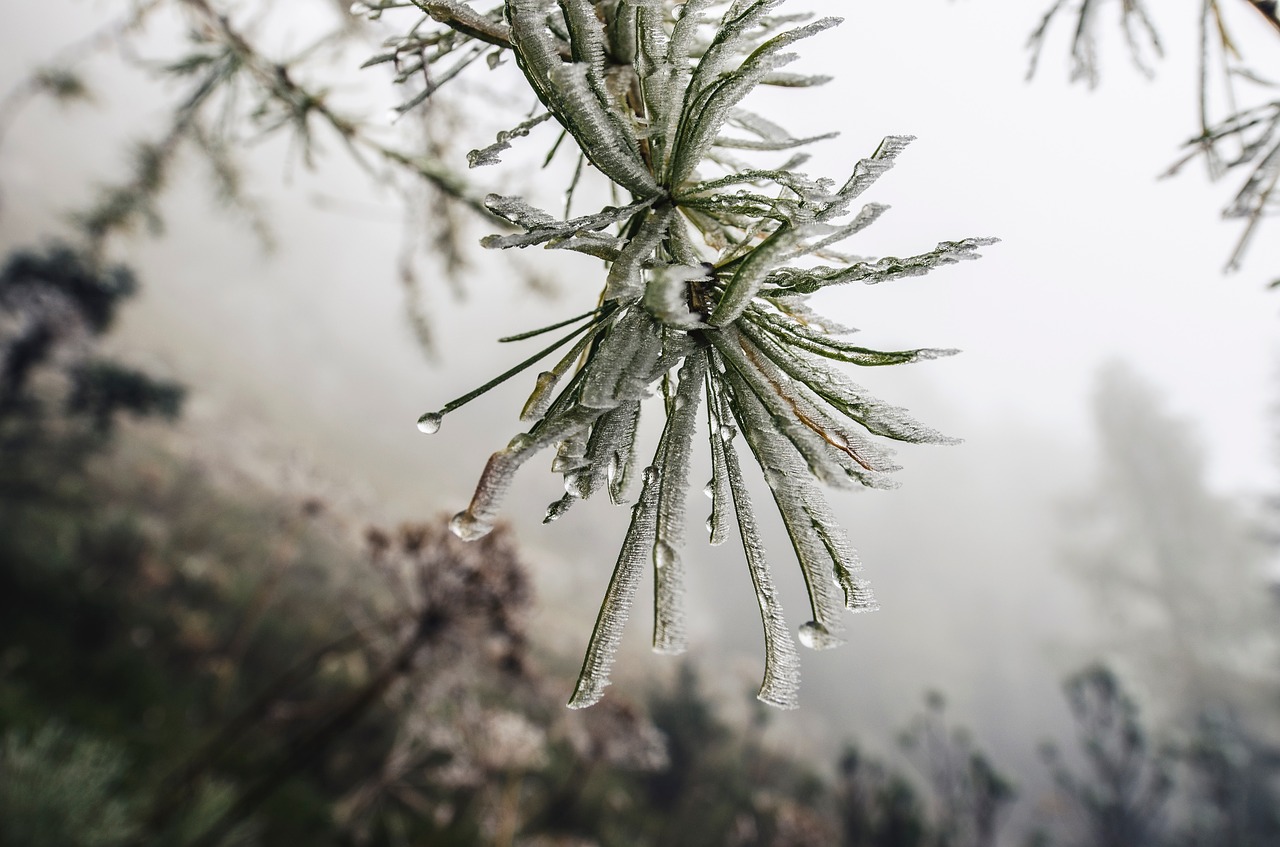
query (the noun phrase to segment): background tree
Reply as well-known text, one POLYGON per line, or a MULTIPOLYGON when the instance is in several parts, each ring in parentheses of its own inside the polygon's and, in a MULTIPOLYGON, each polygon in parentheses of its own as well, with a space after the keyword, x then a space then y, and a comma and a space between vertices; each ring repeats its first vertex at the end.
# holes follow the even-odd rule
MULTIPOLYGON (((1280 102, 1274 98, 1275 83, 1265 62, 1259 72, 1248 60, 1233 33, 1250 26, 1267 27, 1274 36, 1264 48, 1272 58, 1280 54, 1280 21, 1277 17, 1277 4, 1268 0, 1242 0, 1238 3, 1214 0, 1183 4, 1189 9, 1199 6, 1200 62, 1198 105, 1200 132, 1185 142, 1188 153, 1167 169, 1166 176, 1174 174, 1194 158, 1204 158, 1210 176, 1216 179, 1234 172, 1247 172, 1243 185, 1223 212, 1225 218, 1245 220, 1244 230, 1225 268, 1237 270, 1263 218, 1280 209, 1280 195, 1276 191, 1280 178, 1280 102)), ((1030 38, 1031 64, 1029 75, 1033 75, 1049 36, 1050 27, 1057 19, 1067 18, 1071 29, 1070 77, 1093 86, 1099 82, 1098 30, 1104 9, 1115 8, 1135 67, 1149 76, 1153 73, 1151 59, 1162 57, 1163 49, 1154 18, 1143 0, 1055 0, 1030 38)))

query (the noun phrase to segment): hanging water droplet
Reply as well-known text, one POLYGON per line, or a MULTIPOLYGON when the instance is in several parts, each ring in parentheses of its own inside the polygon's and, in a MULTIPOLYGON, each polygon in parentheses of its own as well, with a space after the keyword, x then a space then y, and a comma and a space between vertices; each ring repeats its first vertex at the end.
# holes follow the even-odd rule
POLYGON ((429 412, 421 415, 417 421, 417 427, 420 432, 427 434, 432 434, 437 432, 440 428, 442 421, 442 415, 434 412, 429 412))
POLYGON ((676 564, 678 553, 676 549, 669 543, 665 541, 658 541, 654 547, 653 556, 655 567, 659 569, 666 569, 676 564))
POLYGON ((708 498, 714 498, 715 491, 714 484, 714 478, 706 483, 703 489, 703 494, 708 498))
POLYGON ((709 516, 706 522, 706 527, 709 537, 709 546, 719 546, 724 544, 727 539, 727 532, 723 532, 717 533, 714 514, 709 516))
POLYGON ((465 541, 473 541, 486 535, 494 528, 492 523, 478 519, 468 511, 461 511, 450 520, 449 528, 456 536, 465 541))
POLYGON ((719 430, 719 435, 722 441, 729 442, 735 438, 737 434, 737 430, 733 426, 727 425, 722 425, 719 430))
POLYGON ((660 477, 660 472, 657 466, 652 465, 645 468, 643 476, 643 483, 650 486, 656 484, 660 477))
POLYGON ((799 628, 798 635, 799 640, 805 647, 815 650, 822 650, 837 647, 844 643, 843 639, 833 634, 823 625, 815 621, 808 621, 799 628))
POLYGON ((548 506, 543 521, 544 524, 553 522, 558 519, 566 513, 570 506, 572 500, 562 499, 555 501, 548 506))

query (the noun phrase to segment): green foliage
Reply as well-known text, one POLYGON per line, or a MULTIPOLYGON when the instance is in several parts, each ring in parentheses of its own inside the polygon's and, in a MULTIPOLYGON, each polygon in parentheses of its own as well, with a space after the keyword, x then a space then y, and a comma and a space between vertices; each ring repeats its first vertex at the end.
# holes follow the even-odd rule
POLYGON ((0 740, 0 842, 28 847, 115 847, 126 844, 137 834, 135 812, 125 790, 126 757, 118 746, 84 737, 55 724, 46 724, 33 733, 10 729, 0 740))
POLYGON ((796 707, 800 663, 775 593, 739 464, 742 444, 762 469, 804 574, 812 619, 799 628, 802 643, 816 650, 840 644, 841 610, 863 611, 877 607, 854 552, 816 485, 889 487, 892 454, 867 434, 908 442, 941 443, 948 439, 870 395, 827 361, 875 366, 918 361, 956 352, 947 350, 876 351, 844 342, 840 329, 810 312, 804 298, 829 285, 902 279, 969 258, 991 238, 948 242, 910 259, 846 260, 833 248, 877 220, 884 205, 854 206, 912 139, 890 136, 841 183, 796 171, 803 153, 768 168, 742 164, 736 151, 785 153, 819 139, 798 137, 741 105, 757 85, 806 86, 826 79, 782 72, 796 57, 787 48, 840 22, 778 13, 779 0, 734 3, 512 0, 485 14, 459 1, 414 3, 450 29, 415 38, 436 48, 422 59, 429 64, 466 48, 499 57, 508 50, 547 113, 523 122, 469 158, 473 166, 488 164, 536 123, 552 118, 626 202, 563 221, 517 198, 489 195, 485 206, 517 227, 517 234, 489 236, 485 247, 569 249, 605 260, 599 308, 574 320, 580 326, 495 379, 419 419, 421 430, 435 433, 445 415, 572 342, 560 362, 541 373, 520 418, 532 425, 489 460, 469 506, 451 525, 464 540, 490 532, 515 472, 536 453, 555 446, 566 494, 547 508, 546 521, 560 518, 576 501, 606 490, 615 504, 624 501, 630 482, 640 477, 640 492, 569 706, 586 707, 600 699, 646 561, 655 566, 654 649, 675 654, 685 649, 682 591, 688 468, 699 417, 705 417, 713 468, 710 543, 726 540, 730 516, 736 514, 765 632, 765 671, 758 697, 780 708, 796 707), (667 419, 656 453, 638 475, 636 433, 642 402, 657 390, 667 419))

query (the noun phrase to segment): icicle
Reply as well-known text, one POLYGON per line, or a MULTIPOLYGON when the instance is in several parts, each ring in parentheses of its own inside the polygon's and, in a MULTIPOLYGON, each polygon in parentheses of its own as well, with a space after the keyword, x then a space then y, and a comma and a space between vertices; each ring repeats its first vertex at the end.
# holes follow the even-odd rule
POLYGON ((619 407, 616 413, 623 417, 619 436, 612 450, 613 455, 609 463, 609 493, 611 501, 617 505, 624 504, 635 464, 635 440, 639 421, 640 405, 638 401, 633 401, 619 407))
POLYGON ((496 214, 525 228, 527 232, 508 235, 489 235, 481 240, 482 246, 491 249, 504 249, 514 247, 524 247, 547 243, 559 239, 569 239, 587 232, 592 232, 628 220, 651 205, 652 199, 642 201, 621 207, 607 206, 597 213, 563 221, 558 220, 519 199, 492 194, 485 198, 485 205, 496 214))
POLYGON ((467 157, 469 167, 473 168, 500 163, 499 154, 511 147, 511 139, 527 136, 533 128, 554 116, 549 111, 533 118, 526 120, 509 130, 499 132, 494 143, 484 148, 468 152, 467 157))
POLYGON ((911 277, 922 276, 939 267, 979 258, 977 249, 997 243, 999 239, 987 238, 972 238, 954 242, 940 242, 933 251, 906 258, 886 257, 873 262, 859 262, 844 268, 821 267, 807 269, 783 268, 771 273, 765 281, 764 296, 775 296, 779 294, 809 294, 831 285, 858 282, 871 284, 911 277))
MULTIPOLYGON (((834 567, 827 549, 816 532, 807 504, 825 501, 792 443, 769 424, 769 419, 760 401, 737 375, 731 372, 728 383, 732 393, 734 414, 738 417, 748 445, 761 468, 783 521, 804 576, 813 617, 833 632, 841 630, 840 605, 835 596, 836 583, 834 567)), ((732 445, 726 445, 726 455, 732 451, 732 445)))
MULTIPOLYGON (((722 421, 727 417, 719 402, 719 392, 716 386, 717 380, 710 376, 707 382, 708 420, 708 430, 712 469, 712 477, 704 491, 712 500, 712 509, 707 521, 708 542, 713 546, 719 546, 727 540, 730 497, 725 455, 726 440, 721 437, 722 421)), ((715 352, 708 354, 718 359, 715 352)))
POLYGON ((658 327, 650 316, 641 309, 634 307, 624 311, 608 330, 586 367, 580 401, 583 405, 599 409, 613 408, 623 401, 639 397, 660 372, 657 367, 662 351, 662 341, 658 327))
POLYGON ((765 636, 765 672, 757 697, 763 702, 785 709, 798 708, 798 697, 800 662, 773 585, 770 571, 755 524, 751 503, 741 473, 736 453, 731 445, 725 445, 726 472, 751 577, 756 591, 765 636))
POLYGON ((668 417, 660 443, 657 464, 661 469, 660 489, 653 556, 655 567, 655 616, 653 642, 655 652, 680 653, 686 649, 683 602, 684 570, 680 555, 684 542, 686 501, 692 437, 696 426, 698 406, 707 367, 706 351, 688 356, 679 372, 679 383, 672 412, 668 417))
POLYGON ((598 701, 609 682, 609 673, 642 574, 651 548, 655 531, 659 482, 657 473, 651 468, 646 470, 639 500, 632 509, 632 518, 594 627, 574 691, 568 703, 569 708, 584 708, 598 701))
POLYGON ((642 272, 645 262, 651 261, 667 232, 667 228, 674 211, 671 205, 663 205, 653 211, 623 249, 617 260, 610 266, 606 280, 605 299, 615 301, 623 305, 633 303, 643 295, 645 289, 642 272))

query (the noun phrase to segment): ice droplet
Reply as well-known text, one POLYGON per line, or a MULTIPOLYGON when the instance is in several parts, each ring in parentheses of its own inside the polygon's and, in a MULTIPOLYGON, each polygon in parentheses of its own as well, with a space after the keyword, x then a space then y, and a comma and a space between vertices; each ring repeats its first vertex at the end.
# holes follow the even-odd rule
POLYGON ((721 426, 719 430, 719 435, 722 441, 727 442, 733 441, 737 434, 737 430, 732 426, 726 424, 721 426))
POLYGON ((563 499, 552 502, 547 508, 543 523, 550 523, 557 520, 566 513, 570 506, 571 502, 563 499))
POLYGON ((719 546, 725 543, 727 539, 727 534, 716 535, 714 515, 707 517, 705 526, 709 536, 709 542, 710 546, 719 546))
POLYGON ((660 477, 660 470, 655 466, 652 465, 645 468, 643 476, 643 485, 656 485, 660 477))
POLYGON ((465 541, 471 541, 476 540, 488 534, 494 528, 492 523, 478 519, 468 511, 461 511, 450 520, 449 528, 456 536, 465 541))
POLYGON ((714 492, 715 490, 714 479, 707 482, 703 489, 704 495, 708 498, 714 498, 714 492))
POLYGON ((837 647, 844 643, 843 639, 833 634, 823 625, 815 621, 808 621, 799 628, 798 635, 801 644, 810 649, 821 650, 837 647))
POLYGON ((670 543, 664 541, 660 541, 654 546, 653 555, 655 567, 661 569, 665 569, 670 567, 675 564, 678 554, 676 550, 670 543))
POLYGON ((429 412, 421 415, 417 422, 417 427, 420 432, 427 434, 432 434, 437 432, 440 428, 442 421, 442 415, 434 412, 429 412))

